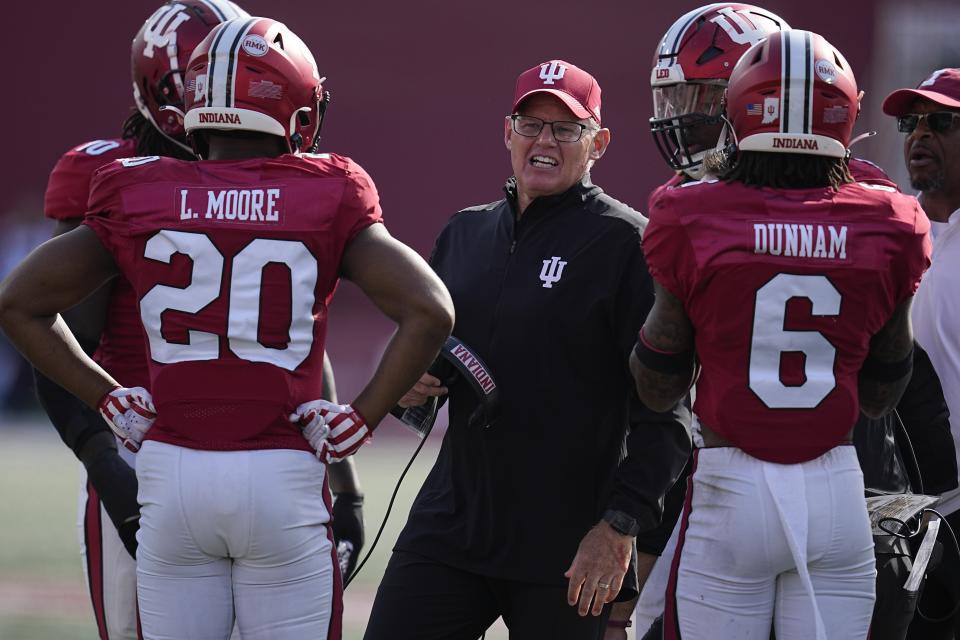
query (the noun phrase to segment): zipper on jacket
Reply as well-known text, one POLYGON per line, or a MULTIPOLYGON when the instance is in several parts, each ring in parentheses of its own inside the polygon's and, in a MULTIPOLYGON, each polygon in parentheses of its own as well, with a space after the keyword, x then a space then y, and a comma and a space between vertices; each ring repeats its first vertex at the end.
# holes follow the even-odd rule
POLYGON ((503 269, 503 273, 499 284, 499 288, 491 317, 490 329, 490 333, 487 344, 488 349, 492 350, 496 337, 499 324, 499 316, 504 294, 504 288, 512 266, 513 258, 518 242, 516 233, 517 228, 515 215, 512 210, 512 206, 508 199, 508 211, 513 219, 511 226, 511 238, 508 250, 508 257, 503 269))

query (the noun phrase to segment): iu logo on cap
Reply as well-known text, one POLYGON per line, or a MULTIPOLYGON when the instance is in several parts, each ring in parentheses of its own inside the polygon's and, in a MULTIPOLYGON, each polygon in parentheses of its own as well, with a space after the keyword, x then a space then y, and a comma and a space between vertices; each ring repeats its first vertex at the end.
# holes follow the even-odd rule
POLYGON ((555 81, 563 78, 566 70, 566 66, 556 61, 542 64, 539 76, 544 82, 545 85, 552 85, 555 81))
MULTIPOLYGON (((930 77, 925 80, 919 85, 920 87, 927 86, 931 86, 935 84, 940 75, 941 75, 949 69, 939 69, 933 73, 930 77)), ((541 76, 542 78, 542 71, 541 76)))

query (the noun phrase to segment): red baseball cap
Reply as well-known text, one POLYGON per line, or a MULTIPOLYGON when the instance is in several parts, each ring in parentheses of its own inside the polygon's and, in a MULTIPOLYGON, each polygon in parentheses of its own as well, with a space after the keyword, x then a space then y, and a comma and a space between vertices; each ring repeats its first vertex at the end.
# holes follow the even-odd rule
POLYGON ((944 68, 934 72, 914 89, 900 89, 893 92, 884 99, 882 107, 884 113, 893 116, 901 116, 906 115, 916 99, 923 98, 942 106, 953 108, 960 108, 960 69, 954 68, 944 68))
POLYGON ((548 93, 556 96, 579 118, 593 118, 599 125, 601 121, 601 89, 595 78, 585 71, 563 60, 549 60, 522 73, 517 80, 512 111, 516 112, 521 102, 534 93, 548 93))

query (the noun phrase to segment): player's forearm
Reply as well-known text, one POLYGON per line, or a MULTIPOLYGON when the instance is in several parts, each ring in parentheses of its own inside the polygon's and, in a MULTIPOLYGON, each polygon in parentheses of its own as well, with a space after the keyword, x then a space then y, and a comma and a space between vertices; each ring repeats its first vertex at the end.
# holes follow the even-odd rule
POLYGON ((374 376, 352 404, 364 417, 372 429, 415 383, 435 359, 443 343, 449 335, 453 324, 453 317, 442 305, 429 313, 413 315, 401 320, 397 331, 389 342, 374 376))
POLYGON ((119 384, 86 355, 60 316, 30 316, 0 297, 0 326, 11 342, 36 369, 94 409, 103 395, 119 384))
POLYGON ((667 289, 655 281, 656 296, 654 305, 638 335, 638 340, 629 360, 630 369, 635 381, 638 395, 647 407, 658 412, 670 411, 682 399, 694 382, 699 371, 694 352, 694 334, 692 324, 686 313, 682 302, 667 289))
POLYGON ((871 340, 870 350, 860 372, 858 380, 858 392, 861 410, 869 418, 878 418, 886 414, 896 406, 908 384, 912 370, 913 352, 913 336, 910 318, 911 297, 896 308, 889 320, 871 340))
POLYGON ((335 494, 362 494, 359 478, 353 457, 348 457, 342 461, 328 465, 327 470, 331 491, 335 494))
POLYGON ((682 400, 694 382, 697 370, 692 359, 688 368, 677 374, 668 374, 656 371, 644 365, 635 355, 631 353, 630 362, 630 369, 635 381, 638 395, 643 403, 652 410, 658 412, 670 411, 682 400))
POLYGON ((890 412, 898 403, 909 382, 910 376, 908 372, 905 376, 895 382, 882 382, 865 378, 861 376, 859 380, 859 398, 861 411, 868 417, 874 419, 880 418, 890 412))

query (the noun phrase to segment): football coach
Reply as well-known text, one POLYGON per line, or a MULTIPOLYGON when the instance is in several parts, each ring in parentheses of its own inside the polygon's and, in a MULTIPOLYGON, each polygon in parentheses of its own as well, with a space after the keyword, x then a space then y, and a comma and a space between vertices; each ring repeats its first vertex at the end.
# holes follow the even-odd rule
MULTIPOLYGON (((500 387, 501 417, 487 426, 468 422, 477 397, 454 386, 450 399, 450 422, 437 461, 416 498, 377 593, 365 640, 475 639, 501 615, 513 639, 592 640, 602 636, 612 602, 637 595, 637 551, 646 570, 664 543, 660 522, 663 495, 679 475, 690 451, 689 411, 683 406, 662 415, 646 409, 637 398, 628 366, 629 355, 655 295, 639 242, 647 219, 590 182, 590 169, 604 154, 612 135, 601 123, 600 86, 590 74, 563 60, 550 60, 523 72, 517 80, 512 111, 504 120, 504 137, 514 175, 506 181, 503 199, 455 213, 437 239, 430 263, 452 293, 456 311, 455 336, 478 352, 500 387)), ((447 392, 438 379, 426 374, 400 403, 412 406, 447 392)))

